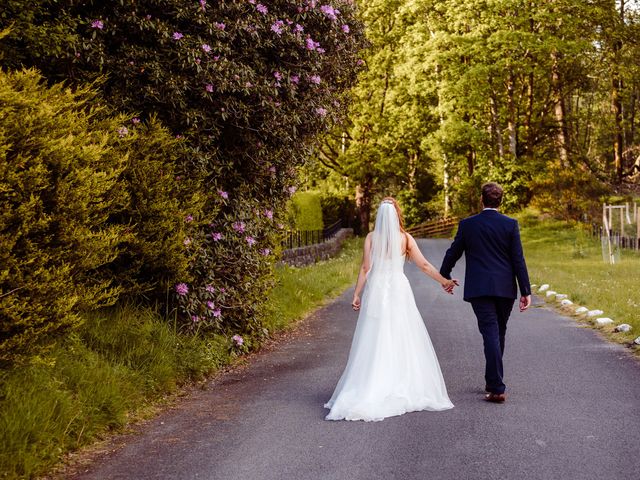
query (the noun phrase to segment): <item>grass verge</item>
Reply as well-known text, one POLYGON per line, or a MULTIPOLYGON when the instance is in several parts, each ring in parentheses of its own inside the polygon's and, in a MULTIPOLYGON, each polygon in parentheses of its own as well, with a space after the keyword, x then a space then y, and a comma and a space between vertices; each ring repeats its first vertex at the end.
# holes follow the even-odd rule
MULTIPOLYGON (((31 478, 52 468, 66 452, 76 449, 121 428, 133 419, 142 417, 164 396, 176 391, 180 386, 204 378, 232 361, 230 340, 221 336, 208 337, 179 335, 170 324, 150 309, 125 306, 91 315, 79 332, 64 339, 44 357, 34 359, 30 364, 0 372, 0 478, 31 478)), ((264 323, 271 333, 289 328, 315 308, 338 294, 355 281, 361 249, 361 240, 354 239, 346 242, 341 254, 336 258, 306 268, 277 267, 277 285, 271 293, 264 323)))
MULTIPOLYGON (((609 338, 620 343, 629 344, 640 334, 640 301, 636 294, 640 277, 640 253, 630 250, 622 250, 620 263, 611 265, 603 261, 600 240, 591 236, 587 228, 582 225, 550 220, 540 220, 536 212, 526 211, 519 216, 521 227, 523 244, 532 282, 540 285, 545 283, 550 285, 550 289, 568 296, 575 305, 561 309, 566 313, 576 314, 572 311, 579 305, 604 311, 602 317, 608 317, 614 320, 614 325, 600 328, 609 338), (625 322, 633 327, 629 333, 614 333, 614 326, 625 322)), ((640 348, 634 347, 635 352, 640 354, 640 348)), ((549 302, 559 306, 554 300, 549 302)), ((584 317, 575 317, 587 321, 584 317)))

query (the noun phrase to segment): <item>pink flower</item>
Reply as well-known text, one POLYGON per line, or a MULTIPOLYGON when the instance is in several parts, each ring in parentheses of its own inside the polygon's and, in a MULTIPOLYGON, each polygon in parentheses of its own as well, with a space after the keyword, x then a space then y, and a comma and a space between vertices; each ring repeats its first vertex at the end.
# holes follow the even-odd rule
POLYGON ((232 224, 232 228, 237 232, 239 233, 243 233, 245 230, 245 226, 244 222, 236 222, 232 224))
POLYGON ((123 126, 119 128, 118 127, 117 132, 118 134, 121 138, 127 135, 128 133, 129 132, 127 127, 125 126, 123 126))
POLYGON ((334 21, 337 19, 337 15, 338 11, 334 9, 331 5, 322 5, 319 10, 329 18, 334 21))
POLYGON ((221 311, 219 308, 214 310, 211 313, 213 317, 217 318, 221 317, 221 311))
POLYGON ((251 246, 255 245, 256 241, 254 237, 250 236, 245 237, 245 239, 247 242, 249 246, 251 246))
POLYGON ((235 334, 232 338, 233 341, 239 346, 243 345, 244 341, 242 337, 242 336, 235 334))
POLYGON ((206 0, 199 0, 199 4, 200 4, 202 10, 204 11, 206 6, 206 0))
POLYGON ((316 114, 322 117, 324 117, 327 115, 327 111, 326 109, 322 107, 319 107, 315 109, 316 114))
POLYGON ((200 65, 201 63, 201 59, 198 57, 196 57, 195 60, 194 60, 197 65, 200 65))
POLYGON ((269 209, 266 209, 264 213, 265 217, 267 217, 269 219, 273 219, 273 211, 269 209))
POLYGON ((287 188, 289 194, 292 195, 297 191, 297 188, 295 186, 291 186, 287 188))
POLYGON ((149 20, 153 17, 149 14, 148 14, 144 16, 146 17, 145 18, 148 20, 149 20))
POLYGON ((185 238, 183 242, 184 246, 188 246, 191 245, 192 241, 188 236, 187 238, 185 238))
POLYGON ((229 198, 228 193, 226 191, 218 190, 218 194, 221 195, 219 196, 226 200, 227 199, 229 198))
POLYGON ((273 75, 277 81, 281 81, 283 77, 283 76, 279 71, 275 71, 273 74, 273 75))
POLYGON ((214 90, 214 88, 212 84, 208 84, 205 86, 205 90, 210 93, 212 93, 214 90))
POLYGON ((268 170, 271 174, 275 174, 276 172, 276 167, 274 166, 270 166, 268 170))
POLYGON ((324 54, 326 52, 324 48, 317 48, 316 51, 321 54, 324 54))
POLYGON ((246 88, 250 88, 254 86, 253 85, 251 82, 247 81, 245 85, 246 88))
POLYGON ((177 40, 176 41, 181 39, 185 36, 181 33, 176 31, 177 32, 174 32, 172 36, 173 40, 177 40))
POLYGON ((273 23, 271 27, 271 31, 272 31, 278 35, 281 35, 283 30, 284 24, 285 23, 281 20, 279 20, 274 23, 273 23))
POLYGON ((97 19, 91 22, 91 27, 95 29, 99 29, 101 30, 104 28, 104 24, 101 20, 97 19))
POLYGON ((213 24, 214 28, 218 29, 219 30, 225 30, 226 26, 224 23, 218 22, 214 22, 213 24))
POLYGON ((358 59, 356 63, 359 66, 365 65, 363 64, 365 63, 363 59, 358 59))
POLYGON ((299 76, 297 75, 292 75, 290 78, 290 82, 294 84, 298 84, 299 82, 299 76))
POLYGON ((260 252, 263 256, 267 256, 271 253, 270 249, 266 248, 264 250, 263 248, 260 252))
POLYGON ((181 296, 187 295, 189 291, 189 287, 184 283, 179 283, 175 285, 175 290, 178 295, 181 296))
POLYGON ((210 310, 214 310, 215 308, 214 302, 210 301, 208 301, 206 302, 207 308, 209 308, 210 310))
POLYGON ((350 33, 350 28, 348 24, 343 24, 341 28, 344 33, 350 33))
POLYGON ((215 288, 211 285, 207 285, 205 288, 206 291, 210 293, 214 293, 215 292, 215 288))
POLYGON ((188 223, 192 222, 193 220, 193 216, 190 214, 188 214, 185 218, 185 222, 188 223))
POLYGON ((268 12, 268 8, 265 6, 261 4, 258 4, 256 7, 257 11, 263 14, 267 14, 268 12))
POLYGON ((309 77, 310 84, 311 83, 317 85, 318 85, 321 83, 321 79, 319 75, 313 75, 309 77))
POLYGON ((300 24, 296 24, 293 30, 296 33, 301 33, 305 30, 304 29, 300 24))
POLYGON ((131 119, 131 122, 134 124, 139 124, 141 120, 137 117, 135 117, 131 119))
POLYGON ((305 45, 306 49, 312 51, 316 49, 320 44, 309 37, 305 40, 305 45))
POLYGON ((278 222, 277 227, 282 230, 285 226, 283 225, 285 224, 279 223, 278 222))
POLYGON ((220 286, 219 291, 222 293, 226 292, 226 288, 222 287, 221 288, 220 286))
POLYGON ((200 320, 198 316, 194 315, 192 315, 191 318, 194 323, 200 322, 198 321, 200 320))
POLYGON ((201 47, 204 52, 207 53, 211 52, 212 49, 211 48, 208 44, 203 44, 201 47))
POLYGON ((211 234, 211 238, 215 241, 217 242, 223 238, 222 234, 219 232, 214 232, 211 234))

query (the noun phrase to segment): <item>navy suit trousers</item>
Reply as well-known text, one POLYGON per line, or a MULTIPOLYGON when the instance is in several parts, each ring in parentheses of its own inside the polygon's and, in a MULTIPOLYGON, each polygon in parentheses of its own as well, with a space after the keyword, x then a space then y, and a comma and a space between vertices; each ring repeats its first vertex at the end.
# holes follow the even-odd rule
POLYGON ((484 353, 486 362, 485 373, 486 386, 491 393, 501 394, 505 392, 506 387, 503 381, 504 372, 502 358, 504 353, 507 324, 515 300, 510 298, 489 296, 482 296, 469 299, 478 322, 478 326, 484 342, 484 353))

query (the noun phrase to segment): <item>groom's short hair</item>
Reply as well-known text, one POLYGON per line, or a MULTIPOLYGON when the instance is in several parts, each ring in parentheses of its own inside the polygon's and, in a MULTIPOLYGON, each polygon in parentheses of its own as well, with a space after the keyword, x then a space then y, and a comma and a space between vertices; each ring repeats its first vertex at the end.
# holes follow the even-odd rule
POLYGON ((489 182, 482 185, 482 202, 485 208, 495 208, 499 207, 502 201, 503 194, 503 190, 501 186, 494 182, 489 182))

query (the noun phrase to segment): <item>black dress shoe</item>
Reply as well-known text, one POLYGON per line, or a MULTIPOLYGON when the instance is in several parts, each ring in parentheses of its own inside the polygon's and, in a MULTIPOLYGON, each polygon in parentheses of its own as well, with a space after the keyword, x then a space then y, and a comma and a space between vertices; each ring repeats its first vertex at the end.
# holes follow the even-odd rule
POLYGON ((489 393, 483 398, 487 401, 493 403, 504 403, 506 399, 506 395, 504 393, 500 394, 494 393, 489 393))

